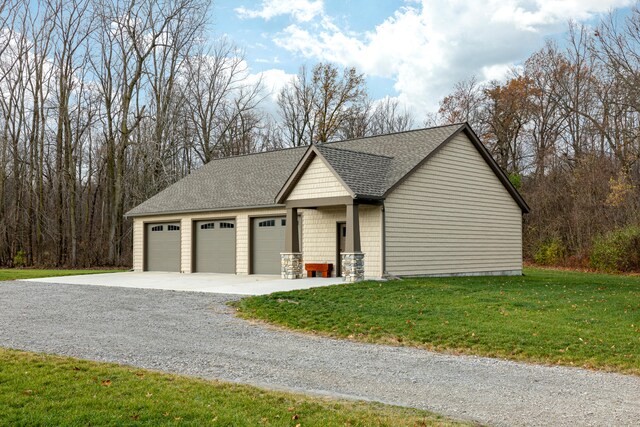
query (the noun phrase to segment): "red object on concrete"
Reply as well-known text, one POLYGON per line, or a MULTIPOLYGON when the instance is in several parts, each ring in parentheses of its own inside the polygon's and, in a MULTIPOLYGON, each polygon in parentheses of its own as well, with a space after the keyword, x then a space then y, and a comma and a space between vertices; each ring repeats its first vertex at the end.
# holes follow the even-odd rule
POLYGON ((321 263, 319 264, 305 264, 305 269, 307 272, 307 277, 318 277, 318 273, 320 273, 322 277, 326 278, 331 277, 331 272, 333 268, 333 264, 329 263, 321 263))

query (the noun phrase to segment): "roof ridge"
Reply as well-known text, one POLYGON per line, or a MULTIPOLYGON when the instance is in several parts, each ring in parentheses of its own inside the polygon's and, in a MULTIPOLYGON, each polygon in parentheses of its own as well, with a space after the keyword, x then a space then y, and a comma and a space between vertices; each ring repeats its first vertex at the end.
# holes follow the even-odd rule
POLYGON ((402 134, 423 131, 445 128, 446 127, 460 127, 467 124, 466 122, 460 122, 458 123, 446 124, 429 127, 420 128, 381 134, 364 136, 355 138, 342 139, 342 140, 326 142, 319 145, 324 145, 341 143, 361 140, 389 136, 402 134))
POLYGON ((238 154, 222 157, 212 159, 208 162, 203 164, 202 166, 206 165, 215 161, 230 159, 241 158, 250 156, 266 154, 287 151, 298 149, 307 149, 308 145, 303 146, 285 147, 281 148, 271 149, 264 151, 260 151, 249 153, 238 154))
POLYGON ((350 149, 334 147, 330 147, 323 145, 325 144, 319 144, 321 145, 316 145, 316 148, 321 149, 319 150, 326 149, 337 151, 343 151, 361 155, 371 156, 390 159, 394 159, 394 157, 380 154, 376 154, 350 149))
MULTIPOLYGON (((333 144, 349 142, 395 135, 437 129, 446 127, 461 126, 466 124, 464 121, 459 123, 441 125, 423 128, 413 129, 403 131, 358 137, 354 138, 343 139, 336 141, 332 141, 314 145, 318 146, 327 146, 333 144)), ((232 155, 223 157, 215 158, 202 165, 203 166, 216 161, 250 156, 299 149, 305 149, 309 147, 309 145, 300 145, 302 146, 287 147, 279 148, 256 152, 232 155)), ((356 152, 356 153, 371 154, 349 149, 328 147, 330 148, 356 152)))

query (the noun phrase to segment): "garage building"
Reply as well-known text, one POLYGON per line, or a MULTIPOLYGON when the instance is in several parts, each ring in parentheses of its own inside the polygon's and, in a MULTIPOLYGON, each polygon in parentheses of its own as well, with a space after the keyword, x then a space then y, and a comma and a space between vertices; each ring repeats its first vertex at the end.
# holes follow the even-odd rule
POLYGON ((467 123, 427 129, 226 158, 212 161, 128 212, 134 221, 133 266, 138 271, 176 271, 186 273, 277 274, 287 278, 303 277, 306 264, 332 264, 332 274, 343 275, 348 281, 389 276, 423 276, 487 274, 522 274, 522 215, 530 209, 467 123))

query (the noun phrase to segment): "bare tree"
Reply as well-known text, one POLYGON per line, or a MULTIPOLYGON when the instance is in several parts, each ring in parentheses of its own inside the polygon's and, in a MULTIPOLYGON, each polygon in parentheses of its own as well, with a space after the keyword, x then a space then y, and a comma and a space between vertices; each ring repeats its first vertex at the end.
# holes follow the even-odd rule
POLYGON ((317 117, 315 113, 316 97, 319 96, 317 92, 317 87, 313 85, 308 72, 306 66, 302 66, 299 71, 298 75, 291 80, 288 85, 284 86, 278 96, 278 104, 281 121, 286 134, 285 139, 291 147, 307 145, 314 141, 317 125, 317 117))
POLYGON ((415 120, 411 113, 405 108, 401 107, 400 102, 396 99, 386 97, 376 105, 371 114, 368 133, 370 135, 378 135, 405 131, 409 130, 413 127, 415 120))
POLYGON ((93 120, 93 112, 91 106, 85 102, 86 76, 89 55, 88 40, 91 33, 93 24, 91 4, 89 0, 50 0, 48 6, 52 16, 54 53, 53 60, 57 83, 55 91, 57 111, 56 148, 57 197, 56 210, 57 214, 58 256, 57 265, 65 263, 65 255, 69 256, 69 264, 75 267, 78 263, 78 195, 77 191, 79 163, 82 153, 81 143, 93 120), (69 238, 69 248, 65 247, 67 243, 67 233, 69 238))
MULTIPOLYGON (((202 52, 189 58, 184 76, 184 85, 187 97, 189 119, 196 137, 194 145, 195 152, 202 162, 206 163, 215 158, 222 156, 228 148, 223 148, 223 141, 228 140, 231 134, 237 135, 235 126, 241 121, 248 118, 262 99, 262 82, 249 82, 247 65, 240 50, 226 39, 222 39, 207 51, 202 52)), ((245 139, 248 135, 243 135, 240 139, 245 139)))
POLYGON ((148 161, 152 162, 151 175, 147 177, 149 183, 147 197, 155 193, 181 177, 173 162, 177 150, 180 145, 180 130, 185 111, 183 105, 188 99, 179 84, 180 73, 188 70, 188 63, 190 56, 199 53, 196 51, 207 17, 207 12, 210 4, 208 0, 201 0, 193 3, 191 8, 178 9, 176 17, 170 21, 164 33, 159 40, 158 47, 153 50, 145 67, 150 85, 149 101, 151 110, 147 113, 151 120, 151 141, 139 148, 148 155, 148 161), (171 152, 171 156, 165 155, 171 152))
POLYGON ((342 70, 342 76, 335 65, 327 63, 320 63, 315 66, 312 72, 312 84, 315 89, 314 107, 316 118, 317 128, 315 139, 318 143, 328 142, 334 138, 345 121, 350 117, 357 114, 362 102, 366 101, 366 88, 363 74, 358 74, 355 68, 346 68, 342 70))
POLYGON ((481 135, 485 134, 484 118, 482 117, 485 100, 485 94, 476 77, 473 76, 467 80, 462 81, 455 84, 452 94, 445 97, 440 103, 438 114, 439 118, 437 122, 449 124, 467 122, 481 135))
POLYGON ((556 144, 564 130, 566 116, 560 108, 561 99, 557 95, 559 90, 557 81, 562 77, 557 75, 560 71, 554 65, 559 62, 557 49, 552 43, 548 43, 545 48, 535 53, 525 62, 524 75, 530 83, 529 100, 528 105, 530 109, 529 121, 526 132, 531 144, 534 158, 534 174, 538 177, 544 174, 548 167, 548 160, 555 152, 556 144))
POLYGON ((568 160, 579 161, 588 145, 589 128, 598 122, 593 114, 595 101, 593 94, 594 85, 596 84, 595 67, 592 56, 588 50, 591 43, 591 38, 586 27, 570 23, 569 28, 568 46, 564 54, 551 57, 554 62, 553 66, 556 70, 556 96, 565 114, 566 122, 566 131, 560 136, 565 142, 566 148, 564 152, 568 160))
POLYGON ((344 68, 341 72, 335 65, 328 63, 318 63, 313 68, 310 74, 303 65, 296 77, 289 84, 282 88, 278 98, 279 111, 290 146, 306 145, 314 142, 321 143, 330 141, 341 136, 362 136, 367 125, 361 121, 368 117, 366 91, 364 77, 353 68, 344 68))
POLYGON ((612 149, 626 171, 640 156, 639 144, 640 134, 638 127, 638 116, 640 112, 640 5, 636 4, 629 16, 625 17, 623 27, 619 28, 619 17, 612 12, 601 24, 595 34, 596 42, 592 46, 592 52, 606 69, 611 77, 608 91, 610 95, 603 104, 608 107, 603 119, 613 137, 609 141, 612 149))
POLYGON ((99 26, 96 41, 100 47, 99 57, 93 61, 95 70, 99 80, 104 106, 103 117, 107 147, 107 188, 109 192, 108 259, 113 263, 117 262, 122 252, 123 220, 125 197, 124 182, 127 152, 132 142, 131 137, 143 118, 145 108, 143 104, 137 112, 135 107, 140 105, 137 97, 145 84, 144 76, 150 59, 156 50, 165 44, 170 36, 169 32, 177 21, 191 19, 192 14, 203 14, 201 3, 186 0, 170 0, 161 4, 151 0, 99 0, 99 26))

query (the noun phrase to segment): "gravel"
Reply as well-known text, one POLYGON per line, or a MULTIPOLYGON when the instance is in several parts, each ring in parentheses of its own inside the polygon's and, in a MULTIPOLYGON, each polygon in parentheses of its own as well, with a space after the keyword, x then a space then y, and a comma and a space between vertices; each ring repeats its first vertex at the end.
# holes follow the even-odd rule
POLYGON ((607 425, 638 425, 640 421, 640 377, 589 371, 573 368, 540 366, 479 357, 443 355, 418 349, 364 344, 293 333, 236 318, 226 302, 240 297, 230 295, 74 285, 62 285, 19 282, 0 282, 0 346, 118 363, 176 373, 256 385, 273 389, 297 391, 343 398, 369 400, 430 410, 456 418, 494 425, 554 425, 558 426, 607 425))

